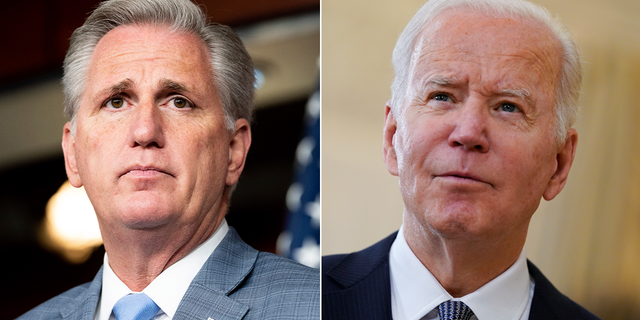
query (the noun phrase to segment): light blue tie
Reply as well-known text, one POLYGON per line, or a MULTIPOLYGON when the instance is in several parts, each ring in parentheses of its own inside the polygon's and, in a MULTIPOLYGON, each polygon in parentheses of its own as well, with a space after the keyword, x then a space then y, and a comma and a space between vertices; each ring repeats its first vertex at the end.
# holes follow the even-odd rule
POLYGON ((439 314, 440 320, 469 320, 474 314, 472 310, 465 304, 461 301, 446 301, 438 306, 439 310, 439 314))
POLYGON ((154 301, 144 293, 132 293, 120 298, 113 307, 113 312, 117 320, 149 320, 157 314, 160 309, 154 301))

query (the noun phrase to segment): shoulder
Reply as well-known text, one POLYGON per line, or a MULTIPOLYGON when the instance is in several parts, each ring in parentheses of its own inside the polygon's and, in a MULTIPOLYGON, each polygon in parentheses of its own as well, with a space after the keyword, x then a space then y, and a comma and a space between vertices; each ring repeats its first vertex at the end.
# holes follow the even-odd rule
POLYGON ((61 312, 64 309, 70 306, 75 302, 77 298, 86 293, 89 288, 91 283, 85 283, 85 284, 75 287, 39 305, 33 309, 19 317, 18 320, 23 320, 36 319, 40 320, 49 319, 62 319, 61 312))
POLYGON ((551 283, 534 264, 528 261, 529 274, 533 277, 535 284, 534 294, 530 314, 530 319, 563 319, 596 320, 600 319, 586 309, 579 305, 557 290, 551 283))
POLYGON ((257 255, 251 268, 242 280, 242 284, 230 293, 229 297, 249 307, 249 312, 244 319, 320 319, 320 279, 319 270, 305 266, 292 260, 271 253, 254 251, 257 255))
POLYGON ((310 290, 315 292, 319 292, 320 275, 318 269, 311 268, 289 259, 267 252, 259 252, 254 268, 250 276, 253 281, 262 281, 269 282, 270 286, 279 285, 281 290, 288 291, 310 290))
POLYGON ((336 255, 323 257, 322 271, 323 275, 322 283, 323 309, 323 319, 391 319, 391 301, 389 269, 389 250, 398 233, 394 233, 381 241, 363 250, 349 254, 336 255))
POLYGON ((215 272, 222 272, 220 268, 226 268, 226 278, 233 278, 244 279, 243 287, 250 285, 259 287, 265 290, 281 290, 285 292, 301 290, 305 288, 319 292, 319 270, 305 266, 292 260, 267 252, 259 252, 242 241, 234 229, 230 228, 228 234, 210 258, 211 266, 202 268, 215 272))
POLYGON ((388 276, 388 263, 389 251, 392 244, 396 237, 397 231, 389 236, 373 245, 360 251, 347 254, 343 254, 324 256, 322 260, 323 284, 323 294, 327 294, 334 290, 340 290, 354 285, 377 271, 388 276))

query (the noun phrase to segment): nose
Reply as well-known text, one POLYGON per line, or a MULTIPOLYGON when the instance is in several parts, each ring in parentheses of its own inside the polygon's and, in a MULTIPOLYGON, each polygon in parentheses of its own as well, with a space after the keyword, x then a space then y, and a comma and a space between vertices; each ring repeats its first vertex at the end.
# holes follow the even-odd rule
POLYGON ((454 116, 453 125, 454 127, 448 138, 449 145, 453 147, 462 147, 469 151, 477 151, 483 153, 487 152, 489 149, 489 141, 487 135, 487 124, 488 118, 484 111, 484 108, 478 105, 464 105, 454 116))
POLYGON ((140 146, 144 148, 149 148, 153 147, 160 148, 164 147, 165 139, 164 141, 163 122, 162 115, 153 102, 142 102, 136 109, 134 113, 130 130, 130 146, 135 147, 140 146))

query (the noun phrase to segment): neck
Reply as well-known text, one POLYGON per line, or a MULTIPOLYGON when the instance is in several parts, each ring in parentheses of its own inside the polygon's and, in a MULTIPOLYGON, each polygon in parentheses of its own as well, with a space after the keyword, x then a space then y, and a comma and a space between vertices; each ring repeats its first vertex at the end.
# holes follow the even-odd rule
POLYGON ((409 215, 405 212, 403 225, 405 238, 410 248, 425 267, 429 270, 448 293, 455 297, 461 297, 475 291, 507 270, 518 258, 523 248, 526 237, 527 226, 524 226, 524 231, 519 229, 509 234, 487 239, 464 234, 459 237, 445 237, 432 230, 428 230, 415 221, 410 221, 409 215))
POLYGON ((116 232, 102 231, 105 249, 109 256, 109 264, 111 268, 121 281, 132 291, 140 292, 145 288, 159 275, 169 267, 187 255, 211 236, 220 225, 225 215, 209 215, 211 221, 204 221, 196 227, 192 225, 180 229, 173 226, 162 227, 149 230, 135 230, 129 229, 116 232))

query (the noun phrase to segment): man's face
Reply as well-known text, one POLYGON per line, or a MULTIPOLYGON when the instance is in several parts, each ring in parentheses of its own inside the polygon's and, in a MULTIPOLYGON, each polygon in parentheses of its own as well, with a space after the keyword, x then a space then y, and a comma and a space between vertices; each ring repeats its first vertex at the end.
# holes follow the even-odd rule
POLYGON ((238 180, 251 139, 247 121, 243 119, 237 121, 235 130, 229 132, 225 127, 223 111, 214 85, 206 47, 195 35, 171 32, 167 28, 138 25, 117 27, 108 33, 99 41, 91 60, 86 85, 77 117, 77 128, 74 136, 66 124, 63 140, 68 175, 73 186, 84 185, 98 216, 102 231, 112 234, 124 229, 139 229, 170 228, 177 232, 212 231, 220 222, 226 210, 226 188, 238 180))
POLYGON ((400 116, 388 110, 385 126, 385 159, 390 172, 399 176, 400 188, 405 205, 405 223, 415 223, 419 229, 447 237, 470 236, 474 238, 510 236, 515 232, 524 237, 531 216, 536 209, 542 196, 551 200, 562 188, 572 160, 577 135, 571 130, 568 147, 558 149, 556 141, 554 108, 556 87, 560 77, 561 53, 558 43, 547 29, 531 22, 485 16, 469 11, 446 12, 422 31, 412 56, 410 84, 400 116))

